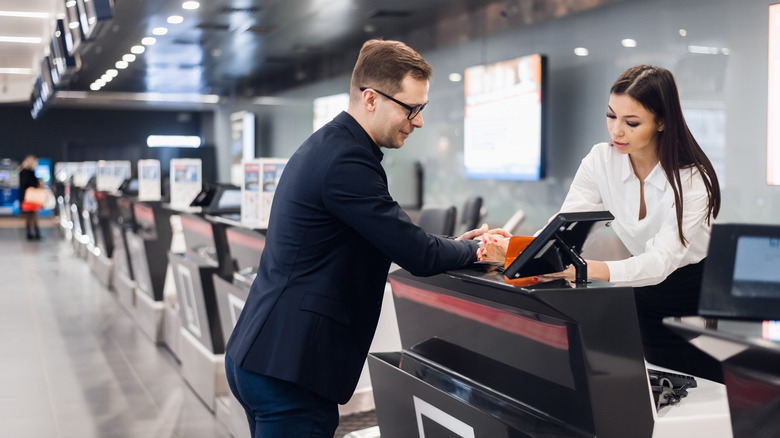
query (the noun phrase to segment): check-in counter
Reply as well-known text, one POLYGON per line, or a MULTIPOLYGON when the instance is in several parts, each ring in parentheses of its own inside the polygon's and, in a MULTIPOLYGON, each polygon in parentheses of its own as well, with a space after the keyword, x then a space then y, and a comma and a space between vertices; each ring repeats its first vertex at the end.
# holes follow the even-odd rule
POLYGON ((670 317, 664 319, 664 323, 685 338, 692 344, 721 362, 728 400, 733 438, 777 437, 780 432, 780 352, 780 322, 774 321, 727 319, 708 319, 695 316, 682 318, 670 317))
POLYGON ((162 320, 164 312, 163 293, 168 262, 167 254, 170 247, 172 234, 170 222, 170 211, 162 207, 162 203, 157 201, 138 202, 132 201, 132 207, 135 226, 134 231, 125 233, 131 268, 135 285, 132 297, 134 302, 129 303, 128 309, 134 317, 142 330, 146 334, 156 343, 162 342, 162 320))
MULTIPOLYGON (((245 228, 238 222, 227 221, 221 218, 209 217, 212 221, 226 225, 224 232, 230 259, 229 267, 224 270, 231 273, 229 279, 217 274, 213 275, 223 337, 226 344, 230 336, 247 299, 249 291, 257 273, 257 269, 265 244, 265 235, 261 230, 257 230, 245 228)), ((248 438, 249 429, 245 412, 241 406, 230 392, 216 397, 216 414, 235 438, 248 438)))
POLYGON ((218 271, 219 265, 212 223, 199 215, 190 213, 181 213, 180 217, 187 251, 181 254, 168 253, 176 285, 178 299, 183 327, 205 348, 212 354, 224 354, 224 340, 221 329, 214 288, 213 277, 218 271))
POLYGON ((631 288, 617 287, 599 281, 575 288, 556 282, 521 288, 505 284, 501 275, 475 270, 458 271, 422 279, 399 269, 390 276, 402 346, 402 352, 370 354, 369 364, 379 425, 383 438, 418 436, 454 436, 625 437, 628 430, 636 438, 652 437, 654 417, 631 288))
POLYGON ((226 224, 207 219, 202 214, 188 213, 179 213, 186 249, 184 253, 168 253, 177 292, 177 301, 181 323, 179 350, 178 354, 182 365, 182 375, 194 391, 213 412, 217 410, 217 398, 229 393, 224 370, 224 356, 225 340, 217 300, 216 281, 223 280, 220 274, 225 271, 232 271, 225 235, 226 224))
POLYGON ((403 351, 369 354, 369 366, 379 426, 383 438, 416 436, 437 437, 625 437, 682 438, 690 436, 731 437, 725 386, 697 377, 698 388, 691 388, 679 404, 655 408, 642 350, 632 289, 595 281, 573 287, 561 281, 523 286, 508 285, 502 275, 468 268, 422 279, 402 270, 389 274, 403 351))
POLYGON ((128 236, 135 232, 135 223, 132 198, 128 196, 110 193, 107 197, 112 219, 110 226, 114 245, 113 258, 114 267, 113 278, 113 287, 117 294, 118 300, 123 307, 131 313, 135 307, 135 279, 130 259, 128 236))
POLYGON ((84 189, 75 185, 71 185, 70 190, 69 203, 68 207, 72 227, 71 232, 71 241, 74 252, 78 257, 86 259, 87 255, 87 244, 89 239, 85 230, 85 224, 83 218, 83 209, 84 189))
POLYGON ((114 262, 112 257, 114 247, 111 226, 111 212, 108 203, 107 193, 89 188, 88 192, 90 200, 85 206, 85 213, 88 217, 88 221, 90 226, 90 241, 88 259, 91 269, 100 282, 108 288, 113 288, 113 278, 114 262))

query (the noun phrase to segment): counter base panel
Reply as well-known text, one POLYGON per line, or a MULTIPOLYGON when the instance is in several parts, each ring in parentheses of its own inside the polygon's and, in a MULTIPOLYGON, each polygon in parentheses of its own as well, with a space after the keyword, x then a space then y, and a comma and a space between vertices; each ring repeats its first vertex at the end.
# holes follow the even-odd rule
POLYGON ((136 305, 135 319, 142 332, 150 338, 156 344, 163 342, 163 330, 162 332, 164 313, 164 303, 161 301, 154 301, 146 294, 136 289, 135 301, 136 305))
POLYGON ((186 329, 181 328, 181 336, 180 355, 182 376, 193 391, 213 413, 216 408, 216 397, 230 393, 226 376, 224 362, 224 354, 215 354, 209 351, 186 329))
POLYGON ((166 305, 164 310, 163 325, 163 333, 164 343, 176 359, 176 360, 180 362, 181 330, 182 326, 179 310, 171 305, 166 305))
POLYGON ((132 316, 135 312, 135 282, 127 277, 122 272, 118 272, 115 277, 114 286, 117 293, 117 297, 119 302, 126 311, 132 316))
POLYGON ((102 254, 96 255, 90 251, 89 258, 89 264, 92 271, 95 276, 100 282, 103 285, 108 288, 112 288, 114 264, 112 259, 102 254))

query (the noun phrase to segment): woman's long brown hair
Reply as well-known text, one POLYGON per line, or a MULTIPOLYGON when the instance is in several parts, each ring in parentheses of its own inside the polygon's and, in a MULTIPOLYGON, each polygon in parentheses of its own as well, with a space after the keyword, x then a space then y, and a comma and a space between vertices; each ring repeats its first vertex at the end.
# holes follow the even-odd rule
POLYGON ((719 183, 712 164, 692 135, 683 116, 677 88, 673 75, 667 69, 646 65, 639 65, 626 70, 616 81, 611 88, 611 94, 627 95, 636 100, 663 122, 663 131, 658 132, 657 143, 657 152, 661 166, 673 190, 675 203, 679 237, 683 245, 688 245, 682 229, 683 199, 679 170, 694 167, 701 173, 708 195, 708 223, 719 214, 721 202, 719 183))

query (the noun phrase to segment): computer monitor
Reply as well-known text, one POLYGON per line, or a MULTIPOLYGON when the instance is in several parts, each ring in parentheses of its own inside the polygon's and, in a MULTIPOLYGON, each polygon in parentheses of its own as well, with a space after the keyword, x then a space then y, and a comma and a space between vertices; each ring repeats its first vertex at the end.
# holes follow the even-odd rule
POLYGON ((598 222, 614 220, 614 216, 608 211, 560 213, 551 220, 548 224, 528 245, 505 270, 504 275, 510 279, 520 278, 563 271, 568 264, 574 264, 576 271, 576 277, 577 283, 585 283, 587 279, 587 267, 584 261, 579 255, 592 228, 598 222))
POLYGON ((737 224, 713 224, 710 243, 704 269, 699 307, 699 313, 704 316, 766 320, 780 320, 780 226, 772 225, 737 224))

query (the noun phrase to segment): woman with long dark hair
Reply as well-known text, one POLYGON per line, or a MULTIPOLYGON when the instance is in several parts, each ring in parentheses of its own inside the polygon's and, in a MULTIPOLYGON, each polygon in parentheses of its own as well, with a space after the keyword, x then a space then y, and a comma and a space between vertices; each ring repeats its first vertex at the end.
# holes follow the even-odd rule
POLYGON ((27 240, 40 240, 40 234, 38 220, 38 212, 41 206, 33 203, 24 202, 26 190, 31 187, 36 188, 40 186, 40 182, 35 174, 35 169, 37 165, 37 158, 32 155, 28 155, 23 161, 19 168, 19 194, 20 210, 25 220, 25 224, 27 240))
MULTIPOLYGON (((616 261, 588 261, 588 273, 591 278, 634 287, 641 333, 647 362, 722 382, 719 364, 665 327, 661 321, 664 316, 697 315, 703 267, 709 243, 712 221, 717 217, 721 202, 719 184, 713 166, 690 132, 684 119, 674 78, 667 69, 642 64, 625 71, 612 86, 606 116, 611 142, 597 144, 583 160, 560 211, 564 212, 608 210, 616 217, 611 226, 633 257, 616 261)), ((574 270, 571 266, 565 272, 544 276, 574 280, 574 270)))

